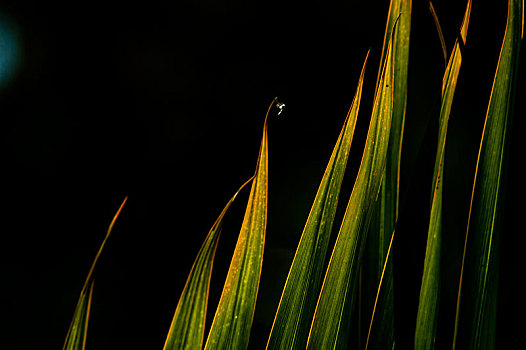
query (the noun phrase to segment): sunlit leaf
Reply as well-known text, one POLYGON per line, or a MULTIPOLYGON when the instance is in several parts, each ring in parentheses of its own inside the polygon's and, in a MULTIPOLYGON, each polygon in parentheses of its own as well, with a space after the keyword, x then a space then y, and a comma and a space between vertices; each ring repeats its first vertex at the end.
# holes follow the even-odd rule
POLYGON ((365 241, 379 191, 385 168, 393 105, 392 97, 393 89, 393 67, 392 40, 391 38, 375 97, 369 129, 361 164, 338 236, 332 254, 322 287, 310 331, 307 347, 311 349, 322 349, 345 348, 349 335, 349 327, 353 306, 353 300, 356 295, 358 271, 365 241))
POLYGON ((94 280, 91 279, 89 290, 83 289, 80 296, 67 337, 63 349, 68 350, 76 350, 85 349, 89 317, 90 312, 94 280))
POLYGON ((71 323, 63 346, 63 350, 84 350, 86 342, 87 332, 90 310, 93 288, 93 276, 97 262, 104 247, 112 231, 116 221, 122 210, 128 198, 126 197, 114 217, 110 224, 105 237, 95 257, 81 292, 74 314, 73 319, 71 323))
POLYGON ((178 303, 176 309, 168 334, 164 347, 165 350, 188 349, 201 349, 204 338, 206 315, 210 282, 215 254, 220 235, 224 217, 228 209, 238 194, 252 179, 243 184, 229 201, 224 208, 210 230, 195 260, 178 303))
MULTIPOLYGON (((365 309, 366 320, 371 320, 371 311, 370 307, 375 301, 374 296, 379 284, 385 261, 390 240, 398 215, 400 162, 403 131, 405 122, 405 115, 407 95, 407 76, 409 52, 409 37, 411 21, 411 0, 391 0, 384 38, 381 63, 385 61, 390 38, 393 37, 393 108, 388 150, 384 176, 372 223, 369 231, 362 276, 363 296, 362 304, 365 309)), ((392 260, 389 260, 383 276, 383 286, 377 302, 380 307, 376 308, 374 320, 370 326, 366 346, 372 349, 388 349, 393 347, 394 341, 394 320, 393 279, 392 260)))
POLYGON ((342 182, 352 141, 360 103, 364 74, 368 55, 367 54, 362 70, 355 95, 350 109, 341 132, 334 148, 317 193, 298 246, 283 292, 267 346, 268 349, 304 349, 307 341, 308 333, 319 293, 324 262, 336 211, 342 182))
MULTIPOLYGON (((206 349, 247 349, 259 284, 262 263, 265 238, 267 214, 267 196, 268 186, 267 165, 268 155, 267 124, 265 119, 263 135, 256 172, 252 183, 251 190, 244 218, 221 296, 205 346, 206 349)), ((274 102, 274 100, 267 113, 267 118, 274 102)))
POLYGON ((428 0, 428 4, 430 12, 431 13, 440 42, 442 50, 444 62, 447 70, 448 57, 447 54, 447 50, 445 40, 442 29, 432 2, 432 1, 428 0))
POLYGON ((441 108, 439 119, 439 130, 438 145, 435 160, 431 209, 423 274, 420 292, 415 335, 415 349, 434 349, 437 323, 440 285, 442 230, 442 200, 444 163, 447 129, 451 108, 462 61, 462 56, 459 39, 465 44, 471 8, 471 0, 468 0, 463 22, 460 31, 460 38, 457 38, 443 77, 441 108))
POLYGON ((501 202, 503 198, 503 184, 505 176, 507 150, 510 140, 509 136, 512 110, 519 60, 520 44, 523 32, 523 20, 524 0, 509 0, 508 6, 507 24, 492 89, 479 151, 468 222, 460 281, 454 339, 454 347, 461 349, 491 349, 495 347, 498 285, 499 243, 499 230, 502 218, 501 202))

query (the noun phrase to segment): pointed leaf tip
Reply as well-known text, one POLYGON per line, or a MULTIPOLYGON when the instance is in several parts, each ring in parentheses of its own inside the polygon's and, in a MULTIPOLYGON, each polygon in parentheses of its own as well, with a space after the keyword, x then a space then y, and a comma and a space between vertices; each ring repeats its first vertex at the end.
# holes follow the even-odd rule
POLYGON ((207 310, 210 283, 215 255, 221 232, 221 228, 225 214, 239 193, 254 178, 252 177, 240 187, 228 202, 212 226, 204 241, 194 262, 178 302, 170 328, 167 336, 163 350, 194 349, 201 349, 205 333, 205 325, 207 310))
POLYGON ((120 214, 128 197, 125 198, 114 216, 109 226, 107 233, 94 259, 80 294, 80 296, 75 309, 73 319, 70 324, 63 347, 63 350, 83 350, 85 347, 90 310, 93 291, 94 281, 93 276, 96 265, 107 240, 109 237, 112 231, 116 221, 120 214))
POLYGON ((247 349, 259 285, 265 238, 267 215, 268 181, 267 169, 268 157, 268 150, 267 119, 275 100, 273 100, 268 108, 263 129, 263 135, 254 179, 252 185, 243 221, 219 303, 205 345, 205 349, 247 349))
POLYGON ((313 203, 292 263, 283 291, 267 345, 267 349, 298 349, 305 348, 310 324, 314 311, 319 292, 327 248, 337 207, 342 182, 354 133, 361 97, 365 69, 369 53, 368 51, 363 65, 355 95, 341 131, 333 150, 313 203))

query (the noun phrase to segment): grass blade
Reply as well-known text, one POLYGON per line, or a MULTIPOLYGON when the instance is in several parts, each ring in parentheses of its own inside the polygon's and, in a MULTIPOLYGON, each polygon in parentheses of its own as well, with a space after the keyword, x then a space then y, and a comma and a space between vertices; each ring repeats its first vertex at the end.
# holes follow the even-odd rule
POLYGON ((349 333, 348 329, 357 285, 358 269, 369 225, 378 195, 385 167, 391 122, 392 111, 393 71, 392 39, 391 38, 375 97, 372 115, 365 147, 360 167, 339 233, 332 254, 322 287, 311 326, 307 348, 312 349, 323 349, 346 348, 349 333))
POLYGON ((343 127, 335 146, 321 182, 298 246, 281 298, 267 345, 267 349, 304 349, 307 341, 308 332, 318 297, 320 288, 321 280, 329 239, 332 229, 342 183, 360 104, 365 68, 367 61, 367 53, 363 66, 354 98, 343 127))
POLYGON ((428 4, 430 13, 431 13, 440 42, 442 50, 443 57, 446 68, 447 70, 447 61, 448 63, 447 55, 447 51, 444 37, 439 20, 433 5, 431 1, 429 0, 428 0, 428 4))
POLYGON ((206 315, 210 281, 216 249, 219 241, 223 219, 228 209, 239 193, 252 179, 251 178, 241 186, 229 201, 224 208, 210 230, 195 260, 178 303, 176 309, 163 350, 188 349, 201 349, 204 338, 206 315))
POLYGON ((429 224, 423 275, 421 285, 415 333, 415 349, 434 349, 435 339, 438 316, 438 307, 440 284, 440 275, 442 231, 442 202, 443 180, 443 171, 447 130, 448 122, 462 60, 459 39, 465 44, 471 9, 471 0, 468 2, 460 32, 460 38, 457 38, 443 78, 441 108, 439 119, 439 133, 433 179, 433 187, 430 220, 429 224))
POLYGON ((519 61, 520 43, 522 38, 524 21, 523 17, 524 5, 523 0, 509 0, 507 23, 487 112, 479 152, 471 201, 463 258, 458 297, 453 348, 470 349, 493 349, 495 344, 498 277, 498 253, 499 228, 503 213, 498 209, 503 195, 503 185, 507 150, 509 143, 509 137, 512 109, 519 61))
POLYGON ((87 332, 93 288, 93 275, 97 262, 104 247, 113 229, 114 225, 124 206, 127 200, 126 196, 110 224, 105 237, 96 255, 80 294, 79 300, 75 309, 73 319, 71 323, 63 346, 63 350, 84 350, 86 341, 87 332))
POLYGON ((87 334, 88 324, 90 312, 94 280, 91 279, 89 290, 82 290, 73 318, 63 349, 66 350, 76 350, 85 349, 87 334))
POLYGON ((263 255, 267 215, 267 195, 268 187, 267 164, 268 157, 267 122, 268 115, 275 101, 275 99, 269 107, 265 120, 261 145, 257 166, 244 218, 221 296, 206 343, 205 349, 247 349, 259 284, 263 255))
MULTIPOLYGON (((366 305, 370 306, 374 300, 372 291, 377 289, 384 266, 391 237, 398 215, 400 163, 402 140, 405 118, 407 91, 407 78, 409 47, 409 39, 411 20, 412 0, 391 0, 385 33, 381 63, 384 62, 390 38, 393 37, 393 112, 385 172, 373 222, 368 237, 366 258, 364 258, 364 278, 366 305), (397 20, 396 27, 393 33, 393 28, 397 20)), ((392 348, 394 343, 393 284, 392 264, 390 259, 385 270, 383 281, 384 286, 378 300, 381 307, 377 309, 375 320, 369 329, 368 340, 366 345, 373 349, 385 349, 392 348)))

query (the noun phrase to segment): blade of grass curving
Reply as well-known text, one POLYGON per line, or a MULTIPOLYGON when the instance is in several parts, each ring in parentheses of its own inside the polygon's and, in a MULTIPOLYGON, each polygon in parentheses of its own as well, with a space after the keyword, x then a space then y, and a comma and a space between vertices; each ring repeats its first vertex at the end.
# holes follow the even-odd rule
MULTIPOLYGON (((365 272, 364 285, 366 301, 363 303, 368 306, 374 302, 372 291, 377 289, 381 274, 384 269, 385 259, 398 214, 400 163, 407 94, 407 75, 409 50, 412 0, 391 0, 383 44, 382 62, 384 62, 390 37, 393 36, 393 111, 385 172, 378 201, 376 206, 375 213, 368 236, 367 249, 364 259, 365 272)), ((385 349, 392 348, 394 343, 393 284, 392 262, 390 260, 385 271, 383 280, 384 286, 378 302, 383 306, 378 309, 374 326, 369 332, 373 331, 374 335, 368 345, 373 349, 385 349)), ((365 315, 369 317, 369 309, 365 315)))
POLYGON ((393 71, 392 38, 391 38, 377 89, 365 147, 360 167, 339 233, 329 262, 311 326, 307 348, 312 349, 324 349, 345 348, 348 340, 350 319, 357 287, 358 271, 365 241, 384 172, 387 154, 392 113, 393 71))
POLYGON ((433 5, 431 1, 429 0, 428 0, 428 4, 430 13, 431 13, 440 42, 442 50, 443 57, 446 68, 447 70, 447 65, 448 61, 447 56, 447 50, 443 33, 439 20, 433 5))
POLYGON ((105 237, 96 255, 82 289, 74 313, 73 319, 68 330, 65 341, 63 346, 63 350, 83 350, 85 347, 90 310, 93 288, 93 274, 95 270, 96 264, 105 245, 112 231, 116 221, 122 210, 127 200, 127 196, 123 201, 117 212, 113 218, 110 224, 105 237))
POLYGON ((85 349, 89 317, 90 312, 94 280, 91 280, 89 290, 82 290, 73 318, 67 338, 65 343, 63 349, 68 350, 76 350, 85 349))
POLYGON ((437 328, 440 281, 440 275, 442 231, 442 206, 443 172, 448 122, 462 60, 460 39, 464 45, 466 40, 471 8, 471 0, 468 1, 463 21, 460 31, 460 36, 456 41, 443 78, 441 107, 439 119, 439 133, 433 179, 432 201, 423 274, 420 292, 415 334, 415 349, 433 349, 435 344, 436 326, 437 328))
POLYGON ((362 88, 366 64, 369 53, 367 53, 363 66, 355 95, 321 182, 304 229, 290 269, 275 318, 267 345, 267 349, 304 349, 307 341, 308 332, 318 297, 325 258, 339 198, 340 190, 352 141, 361 98, 362 88))
POLYGON ((498 290, 498 251, 499 229, 502 218, 501 202, 503 197, 503 183, 505 176, 507 147, 509 147, 509 135, 511 123, 512 109, 519 62, 520 43, 523 35, 524 19, 524 0, 508 0, 507 23, 494 80, 484 126, 476 168, 466 235, 457 304, 453 348, 470 349, 491 349, 495 347, 497 298, 498 290))
POLYGON ((201 349, 203 342, 205 330, 206 313, 208 300, 210 280, 212 272, 214 259, 221 232, 222 225, 225 214, 239 193, 253 178, 251 178, 241 186, 228 202, 213 225, 206 237, 194 262, 183 290, 179 299, 173 319, 164 346, 164 350, 187 349, 201 349))
POLYGON ((205 349, 247 349, 259 284, 263 255, 267 215, 267 195, 268 187, 267 164, 268 157, 267 122, 268 115, 275 101, 270 104, 266 117, 263 130, 263 136, 256 170, 244 218, 219 303, 206 342, 205 349))

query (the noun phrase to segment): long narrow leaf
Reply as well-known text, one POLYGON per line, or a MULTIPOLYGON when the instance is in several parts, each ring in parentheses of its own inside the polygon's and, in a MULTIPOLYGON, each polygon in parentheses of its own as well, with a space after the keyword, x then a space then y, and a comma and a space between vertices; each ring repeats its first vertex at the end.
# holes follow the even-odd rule
MULTIPOLYGON (((385 62, 385 57, 391 36, 393 37, 393 112, 385 172, 379 197, 375 211, 375 217, 371 225, 367 246, 363 283, 365 287, 364 298, 368 298, 363 303, 368 306, 374 301, 372 290, 376 291, 382 273, 390 240, 398 215, 400 162, 403 131, 404 127, 407 93, 407 76, 409 52, 411 14, 412 0, 391 0, 386 27, 381 62, 385 62)), ((369 329, 367 346, 372 349, 388 349, 394 347, 394 324, 393 275, 392 260, 389 261, 385 270, 382 289, 377 302, 381 306, 377 310, 375 321, 369 329)))
MULTIPOLYGON (((267 212, 267 193, 268 189, 267 162, 268 156, 267 123, 265 118, 263 134, 257 167, 242 225, 221 296, 206 343, 205 349, 247 349, 259 284, 263 255, 266 228, 267 212)), ((273 100, 267 113, 267 117, 274 102, 273 100)))
POLYGON ((447 70, 447 62, 448 62, 446 45, 442 29, 432 2, 432 1, 428 0, 428 2, 429 10, 432 16, 439 39, 441 46, 443 55, 444 63, 445 64, 447 70))
POLYGON ((73 318, 70 328, 70 330, 63 348, 67 350, 76 350, 85 349, 89 317, 93 290, 94 280, 91 279, 89 290, 82 290, 73 318))
POLYGON ((367 53, 363 66, 354 98, 345 122, 335 146, 321 182, 303 232, 285 285, 266 349, 304 349, 306 344, 310 325, 318 297, 325 258, 338 202, 341 186, 352 141, 361 98, 363 81, 368 54, 367 53))
POLYGON ((117 212, 113 218, 110 224, 105 237, 96 255, 82 289, 80 295, 74 314, 73 319, 71 323, 63 346, 63 350, 84 350, 85 348, 90 309, 94 282, 93 276, 97 262, 104 247, 113 229, 114 225, 124 206, 127 200, 127 196, 123 201, 117 212))
POLYGON ((363 248, 384 172, 387 154, 392 113, 393 71, 392 39, 391 39, 377 89, 367 138, 361 164, 338 236, 332 254, 319 297, 310 331, 307 348, 312 349, 324 349, 345 348, 348 340, 350 321, 356 289, 359 266, 363 248))
MULTIPOLYGON (((438 307, 440 284, 440 274, 442 231, 442 207, 443 173, 447 130, 448 122, 462 60, 459 38, 457 38, 443 78, 441 108, 439 119, 439 133, 433 179, 433 188, 431 210, 428 232, 425 261, 419 300, 415 334, 415 349, 434 349, 437 322, 438 318, 438 307)), ((471 0, 468 2, 460 32, 460 40, 465 44, 471 9, 471 0)))
POLYGON ((205 239, 195 260, 178 303, 176 309, 168 334, 164 347, 165 350, 192 349, 201 349, 205 332, 205 323, 210 281, 216 249, 218 244, 224 217, 228 209, 239 193, 252 179, 252 178, 243 184, 228 202, 213 225, 205 239))
POLYGON ((524 5, 523 0, 509 0, 508 9, 507 24, 490 98, 477 162, 465 243, 459 290, 453 347, 461 349, 491 349, 495 346, 498 281, 498 252, 499 229, 502 218, 501 203, 503 196, 503 186, 506 156, 508 146, 513 102, 519 62, 520 43, 522 38, 524 21, 523 17, 524 5))

